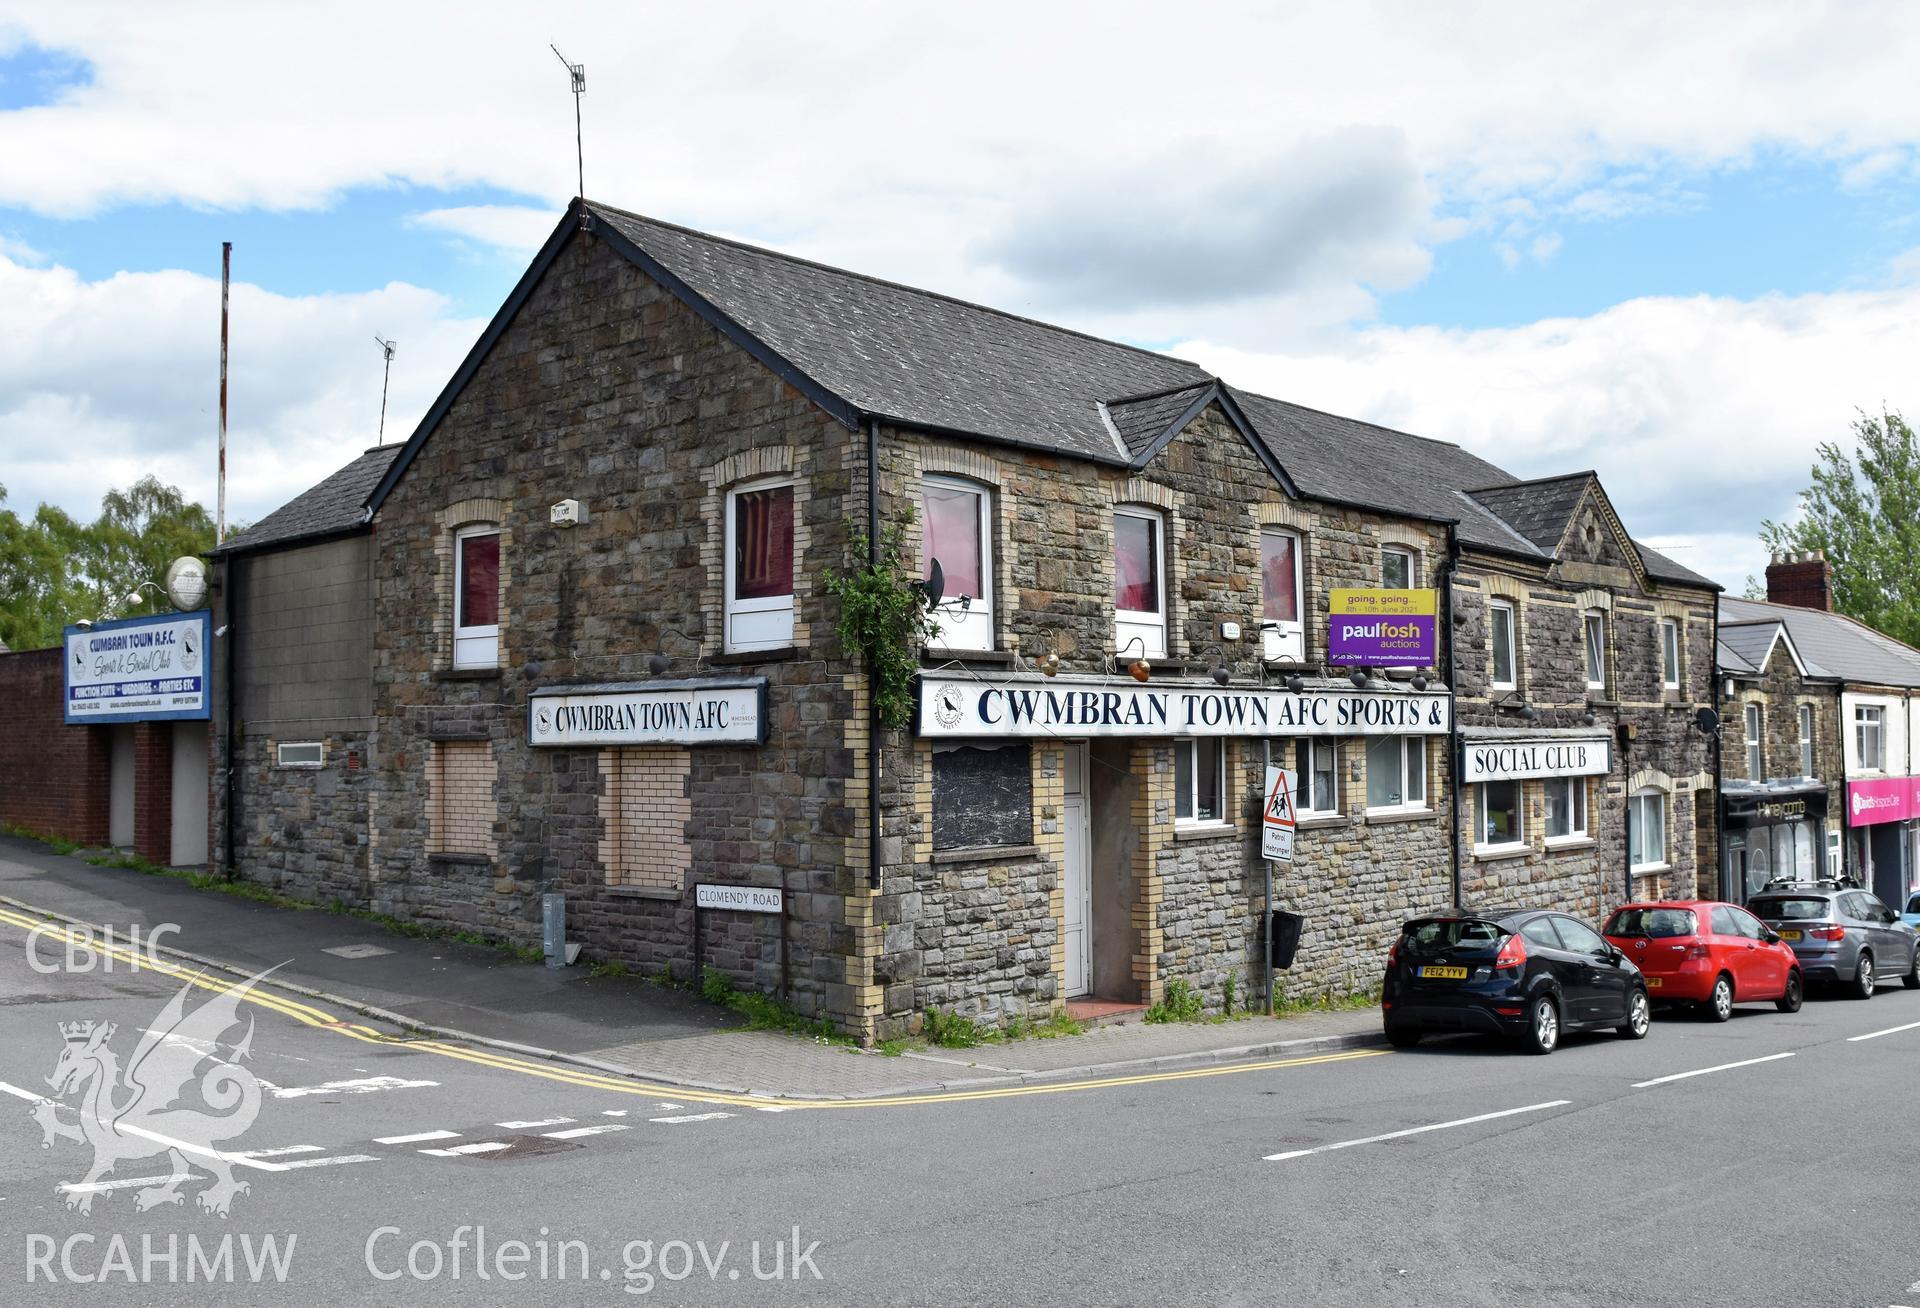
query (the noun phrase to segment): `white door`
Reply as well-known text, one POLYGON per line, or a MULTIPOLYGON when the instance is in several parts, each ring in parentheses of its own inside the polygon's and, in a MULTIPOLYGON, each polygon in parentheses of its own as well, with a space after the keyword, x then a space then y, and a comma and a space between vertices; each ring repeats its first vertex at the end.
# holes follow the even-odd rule
POLYGON ((121 848, 131 848, 135 837, 135 757, 133 727, 123 725, 110 728, 110 767, 109 844, 121 848))
POLYGON ((178 721, 173 724, 172 743, 170 865, 176 867, 194 867, 207 863, 207 832, 209 809, 208 771, 208 724, 200 721, 178 721))
POLYGON ((1065 995, 1069 998, 1091 993, 1090 944, 1091 928, 1089 839, 1086 790, 1086 747, 1071 744, 1064 749, 1064 797, 1062 815, 1064 841, 1065 953, 1065 995))

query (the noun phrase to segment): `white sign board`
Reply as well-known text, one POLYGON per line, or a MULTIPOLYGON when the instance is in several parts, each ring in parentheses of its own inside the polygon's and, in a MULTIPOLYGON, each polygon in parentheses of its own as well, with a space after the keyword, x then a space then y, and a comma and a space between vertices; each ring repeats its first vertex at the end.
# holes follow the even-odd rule
POLYGON ((1611 742, 1608 738, 1540 739, 1501 742, 1478 739, 1464 741, 1461 784, 1565 776, 1605 775, 1611 769, 1611 742))
POLYGON ((784 902, 783 891, 778 888, 704 883, 696 885, 696 905, 701 908, 720 909, 760 913, 779 913, 783 911, 784 902))
POLYGON ((1098 678, 1038 678, 1008 681, 922 674, 919 680, 918 731, 927 738, 1057 737, 1320 736, 1430 735, 1448 732, 1451 712, 1446 695, 1438 692, 1309 690, 1296 694, 1277 688, 1173 684, 1161 686, 1098 678))
POLYGON ((529 707, 529 743, 535 746, 571 746, 761 744, 766 739, 766 684, 763 678, 710 679, 570 687, 534 692, 529 707))
POLYGON ((210 718, 210 614, 201 611, 99 623, 88 627, 69 626, 65 632, 64 719, 68 724, 200 719, 210 718))
POLYGON ((1262 818, 1262 858, 1289 863, 1293 855, 1293 843, 1297 822, 1293 798, 1298 775, 1294 771, 1268 765, 1265 780, 1265 799, 1262 818))

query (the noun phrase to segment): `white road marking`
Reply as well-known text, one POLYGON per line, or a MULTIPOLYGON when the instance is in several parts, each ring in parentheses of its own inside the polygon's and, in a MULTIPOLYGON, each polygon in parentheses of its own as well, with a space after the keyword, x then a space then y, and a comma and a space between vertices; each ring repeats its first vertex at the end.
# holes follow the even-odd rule
POLYGON ((1337 1150, 1498 1119, 1568 1105, 1571 1101, 1557 1100, 1397 1131, 1301 1150, 1289 1151, 1266 1156, 1264 1161, 1282 1161, 1337 1150))
POLYGON ((88 1183, 62 1183, 55 1188, 61 1193, 95 1193, 198 1179, 198 1174, 188 1174, 134 1178, 88 1183))
POLYGON ((321 1152, 321 1146, 304 1144, 267 1149, 239 1151, 243 1156, 251 1158, 269 1157, 289 1154, 312 1153, 321 1152))
POLYGON ((344 1155, 309 1159, 302 1159, 283 1164, 286 1169, 298 1169, 322 1167, 379 1160, 376 1156, 364 1155, 344 1155))
POLYGON ((577 1120, 570 1117, 557 1117, 547 1119, 516 1121, 504 1121, 494 1124, 503 1129, 512 1130, 525 1130, 551 1126, 557 1126, 570 1124, 577 1120))
POLYGON ((1758 1058, 1729 1063, 1661 1077, 1633 1084, 1632 1088, 1644 1088, 1704 1075, 1788 1058, 1795 1056, 1794 1051, 1788 1051, 1758 1058))
POLYGON ((616 1123, 603 1124, 542 1133, 547 1138, 565 1140, 630 1129, 627 1125, 616 1123))
POLYGON ((434 1130, 418 1133, 374 1138, 374 1142, 387 1145, 405 1144, 426 1141, 457 1138, 460 1133, 444 1130, 434 1130))
POLYGON ((670 1111, 680 1109, 682 1105, 672 1102, 663 1102, 656 1103, 657 1110, 670 1111))
POLYGON ((706 1113, 675 1116, 656 1117, 648 1120, 658 1123, 677 1124, 731 1118, 734 1114, 726 1112, 710 1112, 706 1113))
POLYGON ((368 1093, 392 1089, 437 1087, 440 1083, 428 1080, 411 1080, 388 1076, 372 1077, 332 1082, 306 1087, 286 1087, 268 1086, 271 1095, 279 1100, 320 1095, 368 1093))
MULTIPOLYGON (((216 1158, 234 1164, 266 1171, 287 1171, 288 1164, 278 1164, 236 1153, 218 1150, 181 1141, 126 1122, 114 1122, 113 1129, 118 1132, 135 1135, 192 1154, 216 1158)), ((61 1107, 57 1102, 0 1080, 0 1091, 37 1104, 43 1103, 61 1107)))
POLYGON ((1848 1042, 1858 1042, 1915 1029, 1920 1029, 1920 1021, 1848 1038, 1848 1042))
POLYGON ((623 1117, 628 1115, 629 1110, 604 1110, 602 1115, 613 1117, 623 1117))
POLYGON ((787 1110, 786 1106, 770 1105, 752 1105, 759 1111, 771 1113, 779 1113, 787 1110))
POLYGON ((450 1157, 503 1150, 512 1147, 504 1142, 490 1141, 472 1143, 438 1149, 419 1149, 420 1154, 431 1156, 450 1157))

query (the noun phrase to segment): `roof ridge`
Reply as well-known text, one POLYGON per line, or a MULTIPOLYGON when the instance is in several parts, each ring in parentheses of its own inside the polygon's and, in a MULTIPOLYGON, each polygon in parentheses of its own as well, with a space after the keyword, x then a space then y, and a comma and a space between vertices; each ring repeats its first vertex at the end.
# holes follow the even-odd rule
POLYGON ((1598 480, 1597 472, 1590 470, 1584 470, 1550 476, 1525 479, 1516 479, 1510 482, 1466 490, 1465 493, 1475 495, 1485 492, 1498 491, 1540 486, 1579 479, 1598 480))
POLYGON ((600 210, 688 236, 912 294, 936 300, 1138 354, 1191 367, 1210 377, 1198 364, 1175 355, 1153 350, 947 294, 787 253, 773 248, 719 235, 659 219, 598 201, 583 199, 582 203, 595 210, 600 210))
POLYGON ((1367 420, 1339 414, 1295 401, 1235 387, 1236 392, 1257 399, 1285 406, 1339 421, 1367 427, 1388 434, 1461 451, 1491 467, 1497 467, 1457 442, 1420 435, 1367 420))
POLYGON ((1218 384, 1220 379, 1209 374, 1200 380, 1149 392, 1100 400, 1099 402, 1110 407, 1134 404, 1203 388, 1209 385, 1218 384))

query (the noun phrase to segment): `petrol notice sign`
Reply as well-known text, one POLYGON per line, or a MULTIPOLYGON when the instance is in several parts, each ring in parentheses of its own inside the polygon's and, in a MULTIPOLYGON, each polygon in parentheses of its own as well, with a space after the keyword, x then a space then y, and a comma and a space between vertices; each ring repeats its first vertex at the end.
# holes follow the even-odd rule
POLYGON ((1266 769, 1265 792, 1266 796, 1262 818, 1262 858, 1289 863, 1292 859, 1296 820, 1293 797, 1297 774, 1291 770, 1270 766, 1266 769))

